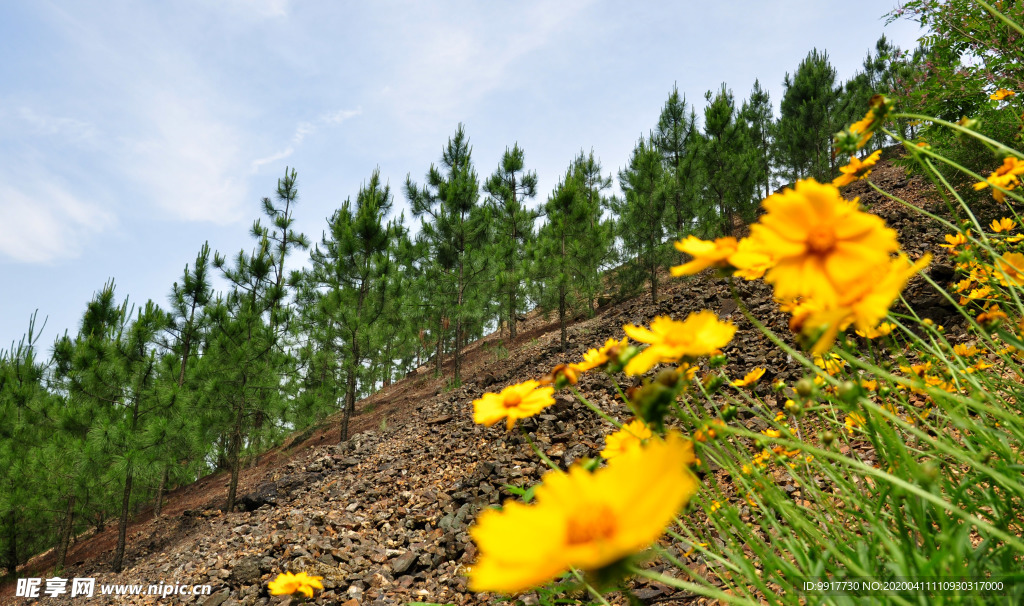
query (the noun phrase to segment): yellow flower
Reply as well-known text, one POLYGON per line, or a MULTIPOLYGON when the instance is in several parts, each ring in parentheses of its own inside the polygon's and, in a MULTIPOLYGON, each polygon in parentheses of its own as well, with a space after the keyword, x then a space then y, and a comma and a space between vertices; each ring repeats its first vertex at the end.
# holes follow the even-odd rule
POLYGON ((863 147, 873 134, 872 128, 876 120, 873 110, 869 110, 863 119, 851 125, 848 130, 855 135, 860 135, 856 145, 857 149, 863 147))
POLYGON ((607 466, 592 473, 575 464, 568 472, 551 471, 544 475, 531 505, 509 500, 501 510, 489 509, 482 512, 470 532, 481 554, 469 573, 471 590, 515 593, 546 583, 572 567, 589 571, 600 569, 645 549, 657 539, 679 511, 698 490, 699 482, 686 465, 693 462, 692 442, 670 433, 666 440, 652 439, 644 446, 624 453, 607 466))
POLYGON ((888 336, 896 326, 896 325, 889 322, 883 322, 875 328, 869 328, 865 330, 860 329, 856 329, 856 334, 867 339, 873 339, 880 337, 888 336))
POLYGON ((1005 193, 996 187, 1000 187, 1006 190, 1013 190, 1019 182, 1018 176, 1024 173, 1024 161, 1012 156, 1007 156, 1004 160, 1002 165, 990 174, 989 178, 985 181, 975 183, 973 187, 979 191, 993 185, 993 198, 1000 202, 1005 201, 1005 193))
POLYGON ((833 180, 832 185, 837 187, 841 187, 849 184, 856 180, 864 178, 870 175, 872 169, 880 158, 881 150, 877 150, 862 161, 855 156, 850 156, 850 163, 840 168, 841 175, 833 180))
POLYGON ((892 303, 899 295, 911 277, 930 263, 931 255, 927 254, 912 265, 907 257, 901 256, 889 262, 886 267, 879 268, 879 274, 871 277, 844 294, 842 299, 830 306, 825 306, 819 311, 810 313, 803 325, 803 331, 824 329, 812 349, 812 353, 820 354, 827 350, 840 330, 844 330, 852 323, 858 329, 867 333, 876 327, 885 318, 892 303))
POLYGON ((846 362, 838 354, 831 354, 825 358, 821 355, 815 355, 813 361, 816 366, 826 371, 830 376, 834 376, 842 371, 846 367, 846 362))
POLYGON ((794 189, 787 189, 766 199, 762 204, 767 212, 758 223, 751 226, 751 233, 762 249, 772 250, 777 263, 766 273, 765 280, 774 285, 776 298, 791 299, 801 296, 811 297, 826 305, 833 303, 847 290, 859 287, 880 267, 888 263, 890 254, 899 249, 895 231, 887 227, 881 218, 858 210, 856 201, 850 202, 842 199, 836 187, 809 179, 799 181, 794 189))
POLYGON ((848 433, 852 435, 855 427, 863 426, 865 421, 864 417, 856 413, 849 413, 846 418, 845 423, 846 428, 848 433))
POLYGON ((606 447, 599 453, 602 457, 609 460, 641 447, 644 441, 652 437, 652 431, 642 420, 638 419, 625 425, 619 430, 606 437, 606 447))
POLYGON ((297 593, 301 593, 308 598, 313 598, 314 589, 324 589, 321 581, 323 577, 317 576, 309 576, 304 572, 293 574, 289 572, 285 572, 280 574, 273 580, 268 583, 268 588, 272 595, 289 595, 297 593))
POLYGON ((731 382, 731 385, 737 387, 744 387, 757 382, 765 373, 767 369, 761 368, 755 368, 755 369, 746 374, 742 379, 735 380, 731 382))
POLYGON ((967 238, 970 234, 969 230, 965 233, 967 234, 959 232, 955 234, 946 234, 945 237, 946 244, 941 244, 938 246, 949 249, 950 254, 953 254, 956 248, 967 243, 967 238))
POLYGON ((1016 253, 1006 252, 998 259, 996 264, 999 270, 996 274, 998 281, 1005 286, 1009 286, 1011 282, 1016 285, 1020 285, 1024 284, 1024 256, 1020 253, 1016 253))
POLYGON ((540 382, 533 380, 529 380, 523 383, 507 387, 498 394, 486 393, 480 398, 473 401, 474 411, 474 422, 487 426, 493 425, 503 418, 507 418, 507 428, 511 429, 516 420, 533 416, 549 405, 554 404, 553 387, 540 387, 540 382))
POLYGON ((969 345, 963 344, 958 344, 953 347, 954 354, 963 357, 973 357, 977 355, 981 352, 974 344, 969 345))
POLYGON ((1016 93, 1007 89, 1000 88, 994 93, 990 95, 990 99, 1000 101, 1007 98, 1015 95, 1016 93))
POLYGON ((759 247, 758 242, 751 238, 743 238, 738 244, 736 252, 729 257, 728 261, 736 270, 733 275, 748 280, 760 279, 774 264, 774 255, 768 250, 759 247))
POLYGON ((623 327, 627 335, 638 342, 651 344, 647 348, 632 358, 626 366, 624 371, 629 375, 640 375, 659 363, 666 362, 675 362, 684 357, 709 355, 715 350, 729 343, 736 331, 735 325, 720 321, 714 313, 707 310, 689 314, 685 321, 681 322, 674 320, 667 316, 659 316, 653 320, 649 329, 630 324, 623 327))
POLYGON ((770 428, 762 431, 761 433, 771 438, 777 438, 781 437, 782 433, 778 430, 770 428))
POLYGON ((1004 217, 998 220, 993 220, 990 227, 996 233, 1013 230, 1017 224, 1011 219, 1004 217))
POLYGON ((618 348, 618 350, 625 348, 628 342, 625 336, 620 341, 610 337, 603 346, 597 349, 593 348, 584 353, 583 362, 572 365, 578 370, 585 372, 604 365, 608 362, 613 349, 618 348))
POLYGON ((737 251, 737 240, 732 237, 719 238, 713 241, 705 241, 691 235, 673 245, 676 249, 693 257, 688 263, 670 268, 671 275, 678 277, 695 274, 710 267, 729 267, 728 257, 737 251))

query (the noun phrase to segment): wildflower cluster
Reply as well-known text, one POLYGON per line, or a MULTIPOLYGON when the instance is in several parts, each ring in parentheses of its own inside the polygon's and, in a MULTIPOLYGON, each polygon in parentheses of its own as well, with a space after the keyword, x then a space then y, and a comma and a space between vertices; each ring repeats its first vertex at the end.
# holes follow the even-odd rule
MULTIPOLYGON (((764 280, 774 286, 775 295, 792 314, 791 328, 812 339, 814 353, 827 350, 840 331, 853 325, 864 334, 874 334, 909 279, 929 263, 929 256, 912 263, 905 255, 892 256, 900 250, 894 231, 880 218, 860 210, 856 200, 848 201, 841 197, 836 186, 809 179, 797 182, 794 188, 768 197, 762 204, 766 212, 759 222, 751 226, 751 236, 738 242, 730 237, 707 243, 691 236, 676 246, 694 257, 689 263, 673 268, 673 275, 688 275, 710 267, 735 268, 734 275, 748 277, 764 274, 764 280)), ((878 160, 874 155, 866 163, 848 173, 853 176, 878 160)))

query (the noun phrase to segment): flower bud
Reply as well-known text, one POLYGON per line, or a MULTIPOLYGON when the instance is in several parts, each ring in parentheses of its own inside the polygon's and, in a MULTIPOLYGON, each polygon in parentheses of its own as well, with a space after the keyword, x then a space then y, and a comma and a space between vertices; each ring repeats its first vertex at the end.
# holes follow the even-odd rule
POLYGON ((803 398, 808 398, 814 393, 814 384, 812 380, 806 377, 804 377, 797 382, 795 386, 795 390, 798 395, 803 398))
POLYGON ((838 394, 841 400, 847 404, 853 405, 857 401, 861 394, 861 387, 852 381, 846 381, 839 385, 838 394))
POLYGON ((823 432, 820 436, 821 443, 827 448, 829 448, 835 440, 836 437, 833 431, 828 430, 828 431, 823 432))

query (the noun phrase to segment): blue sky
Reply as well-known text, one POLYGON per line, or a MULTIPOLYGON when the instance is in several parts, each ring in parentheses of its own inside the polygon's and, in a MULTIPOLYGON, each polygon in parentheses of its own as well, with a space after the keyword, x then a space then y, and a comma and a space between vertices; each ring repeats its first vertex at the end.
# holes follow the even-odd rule
POLYGON ((459 122, 465 123, 481 180, 494 171, 504 148, 518 142, 539 178, 539 198, 547 195, 576 153, 593 148, 608 173, 617 174, 639 136, 652 129, 673 82, 701 112, 704 92, 725 82, 741 100, 758 77, 777 108, 784 78, 812 48, 826 49, 841 79, 849 78, 882 32, 902 48, 915 47, 918 30, 906 21, 884 27, 884 17, 896 1, 765 1, 636 3, 572 0, 553 2, 346 2, 303 0, 180 0, 169 2, 11 0, 0 5, 0 341, 0 350, 22 338, 33 310, 49 320, 40 342, 47 346, 64 331, 75 332, 88 299, 110 278, 136 304, 152 299, 164 306, 171 287, 204 242, 229 255, 252 245, 247 231, 287 165, 298 170, 300 198, 296 211, 297 227, 318 242, 329 216, 378 166, 394 190, 397 211, 407 206, 400 189, 408 173, 419 184, 459 122))

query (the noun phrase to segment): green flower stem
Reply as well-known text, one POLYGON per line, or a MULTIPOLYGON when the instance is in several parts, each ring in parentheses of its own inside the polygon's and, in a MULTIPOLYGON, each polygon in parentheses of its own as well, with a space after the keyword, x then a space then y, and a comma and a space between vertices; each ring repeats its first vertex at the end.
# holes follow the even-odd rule
POLYGON ((726 603, 733 604, 748 605, 757 603, 750 600, 745 600, 729 594, 717 589, 682 580, 653 571, 640 568, 634 565, 629 568, 630 572, 639 576, 647 578, 663 584, 667 586, 714 598, 726 603))
POLYGON ((605 599, 601 593, 594 588, 576 568, 570 568, 571 571, 574 576, 588 591, 594 597, 604 606, 611 606, 611 604, 605 599))
POLYGON ((978 3, 990 13, 997 18, 1024 36, 1024 30, 1021 26, 998 11, 989 4, 983 0, 978 0, 978 3))
POLYGON ((536 444, 528 434, 525 429, 521 427, 521 432, 531 447, 540 459, 544 461, 547 466, 552 470, 561 471, 561 468, 552 461, 547 456, 536 444))
POLYGON ((616 429, 621 429, 624 425, 603 411, 598 407, 587 399, 574 385, 570 385, 570 389, 577 399, 603 419, 616 427, 616 429))
MULTIPOLYGON (((817 457, 843 462, 867 475, 901 488, 923 500, 937 506, 967 523, 974 525, 1001 539, 1016 550, 1024 552, 1024 542, 1018 537, 1014 536, 971 514, 963 511, 933 494, 888 473, 875 468, 860 461, 840 454, 788 439, 776 438, 775 441, 782 445, 792 448, 799 448, 812 454, 817 457)), ((742 437, 755 438, 759 435, 745 430, 734 429, 731 433, 742 437)))

